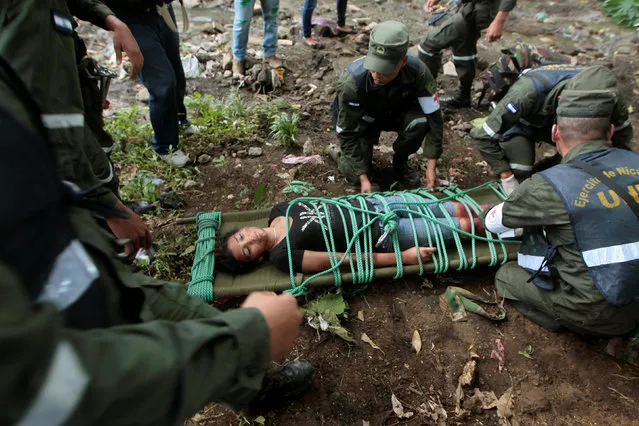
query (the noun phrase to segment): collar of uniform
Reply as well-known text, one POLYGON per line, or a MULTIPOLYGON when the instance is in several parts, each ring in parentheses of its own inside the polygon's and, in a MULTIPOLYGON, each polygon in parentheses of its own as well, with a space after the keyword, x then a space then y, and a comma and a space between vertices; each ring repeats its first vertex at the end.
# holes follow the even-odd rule
POLYGON ((594 140, 579 144, 567 153, 565 157, 563 157, 561 163, 565 163, 583 154, 591 152, 604 150, 610 148, 610 143, 603 140, 594 140))
POLYGON ((408 66, 406 64, 400 71, 395 79, 394 79, 385 86, 375 86, 370 71, 368 71, 367 78, 370 83, 368 86, 368 91, 374 91, 379 90, 383 88, 388 88, 393 87, 399 85, 403 85, 411 83, 416 79, 414 75, 408 70, 408 66))

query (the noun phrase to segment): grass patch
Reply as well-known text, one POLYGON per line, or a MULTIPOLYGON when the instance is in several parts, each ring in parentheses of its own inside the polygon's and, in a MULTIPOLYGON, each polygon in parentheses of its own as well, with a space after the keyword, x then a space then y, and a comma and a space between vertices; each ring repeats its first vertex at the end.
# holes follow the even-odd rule
POLYGON ((602 6, 603 11, 617 24, 623 26, 632 28, 633 27, 639 28, 639 1, 635 0, 599 0, 602 6))
POLYGON ((190 277, 191 269, 193 263, 195 252, 195 242, 197 238, 195 226, 190 225, 184 227, 184 229, 179 235, 154 241, 155 257, 154 261, 150 264, 139 264, 142 271, 146 274, 163 280, 182 281, 190 277))
POLYGON ((290 116, 285 112, 283 112, 273 118, 271 125, 271 136, 283 146, 287 147, 292 145, 296 140, 298 136, 298 130, 297 123, 299 119, 299 114, 293 112, 290 116))

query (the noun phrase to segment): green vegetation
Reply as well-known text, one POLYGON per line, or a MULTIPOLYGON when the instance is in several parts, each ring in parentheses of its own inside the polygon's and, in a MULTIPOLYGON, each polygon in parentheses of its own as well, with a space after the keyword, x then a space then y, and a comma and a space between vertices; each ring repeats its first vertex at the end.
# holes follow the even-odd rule
POLYGON ((639 1, 635 0, 598 0, 602 5, 603 10, 616 24, 627 27, 635 27, 639 28, 639 1))
POLYGON ((172 237, 154 241, 155 259, 150 264, 138 263, 138 265, 145 274, 166 280, 178 281, 190 276, 190 272, 194 257, 195 249, 194 245, 197 238, 195 226, 192 225, 184 227, 180 234, 172 237))
POLYGON ((296 141, 298 134, 298 130, 297 123, 299 119, 299 114, 293 113, 290 117, 287 113, 283 112, 273 119, 271 126, 271 136, 283 146, 291 146, 296 141))

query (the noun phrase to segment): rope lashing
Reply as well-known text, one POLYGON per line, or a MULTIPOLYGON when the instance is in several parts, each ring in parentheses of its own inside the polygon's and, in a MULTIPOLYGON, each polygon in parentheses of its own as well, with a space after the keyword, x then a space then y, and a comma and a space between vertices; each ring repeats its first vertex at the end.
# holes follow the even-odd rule
POLYGON ((196 296, 201 298, 206 301, 214 301, 214 295, 213 282, 214 284, 215 243, 217 230, 221 228, 221 213, 217 212, 208 213, 202 212, 196 215, 196 219, 198 232, 198 239, 195 246, 196 248, 194 262, 192 268, 192 281, 188 284, 187 293, 192 296, 196 296))

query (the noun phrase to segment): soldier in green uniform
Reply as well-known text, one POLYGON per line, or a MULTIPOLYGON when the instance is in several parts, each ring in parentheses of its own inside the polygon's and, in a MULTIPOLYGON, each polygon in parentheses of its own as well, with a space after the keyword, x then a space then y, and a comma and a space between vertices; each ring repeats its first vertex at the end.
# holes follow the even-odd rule
MULTIPOLYGON (((470 107, 472 84, 476 72, 477 42, 483 29, 488 28, 486 35, 486 40, 492 42, 501 38, 508 15, 516 5, 516 0, 460 0, 461 6, 458 12, 445 20, 436 28, 425 36, 419 46, 419 57, 427 66, 433 76, 437 77, 441 63, 442 56, 441 51, 446 48, 452 48, 453 59, 460 83, 457 93, 452 97, 441 99, 442 104, 454 107, 470 107)), ((440 0, 428 0, 426 9, 431 10, 433 6, 437 4, 440 0)))
MULTIPOLYGON (((506 193, 510 194, 521 181, 529 177, 532 172, 535 159, 535 142, 540 141, 552 143, 551 129, 555 119, 557 102, 563 89, 573 78, 594 88, 614 78, 611 72, 599 66, 594 74, 587 68, 562 64, 539 67, 524 73, 512 84, 487 118, 482 127, 471 131, 479 151, 490 167, 495 175, 499 176, 506 193)), ((616 84, 613 89, 617 94, 615 106, 610 119, 615 128, 612 143, 615 147, 630 150, 633 137, 633 131, 626 104, 616 84)), ((501 79, 505 82, 512 81, 507 79, 501 79)))
POLYGON ((583 71, 585 79, 568 82, 558 101, 557 122, 551 132, 562 159, 560 164, 534 175, 519 186, 506 201, 486 210, 484 221, 486 229, 504 236, 512 236, 516 228, 523 228, 522 244, 516 262, 510 262, 501 267, 496 275, 497 294, 507 299, 523 314, 535 322, 553 331, 563 327, 578 333, 591 333, 603 335, 620 335, 631 331, 639 321, 639 289, 636 278, 639 271, 639 194, 639 154, 611 147, 609 141, 614 129, 610 119, 618 103, 617 83, 613 76, 597 66, 583 71))
POLYGON ((251 294, 240 308, 222 313, 197 298, 187 296, 182 285, 161 282, 133 272, 128 266, 117 260, 114 237, 97 224, 92 212, 82 207, 84 198, 75 185, 61 182, 47 131, 40 118, 42 114, 18 75, 0 58, 0 148, 0 179, 4 182, 3 201, 7 207, 0 211, 0 356, 0 425, 176 425, 212 400, 236 409, 263 410, 287 401, 309 387, 314 368, 307 362, 299 362, 265 373, 268 364, 290 350, 302 319, 293 296, 265 292, 251 294))
POLYGON ((403 23, 388 21, 376 25, 371 32, 367 56, 350 64, 338 79, 336 100, 333 105, 333 116, 340 143, 341 155, 338 162, 339 170, 351 183, 360 185, 361 192, 372 192, 371 173, 373 146, 378 143, 381 131, 397 131, 398 136, 393 145, 393 169, 398 180, 408 186, 419 186, 421 174, 408 166, 408 157, 419 150, 424 143, 424 155, 427 159, 426 183, 431 189, 436 185, 435 164, 442 152, 443 123, 436 92, 436 82, 427 69, 418 59, 406 55, 409 43, 409 34, 403 23))
POLYGON ((127 254, 133 253, 139 248, 149 248, 151 243, 150 232, 140 218, 123 204, 112 191, 95 189, 114 180, 114 171, 107 156, 86 123, 75 57, 73 37, 73 20, 67 4, 73 9, 73 14, 114 32, 114 42, 117 52, 125 51, 131 54, 134 68, 141 66, 142 57, 134 54, 137 44, 127 27, 120 21, 98 0, 26 0, 22 1, 3 1, 0 7, 0 54, 11 63, 31 92, 43 113, 43 122, 53 143, 59 170, 64 179, 74 183, 82 190, 91 192, 94 196, 91 201, 103 206, 102 215, 108 226, 118 238, 132 240, 124 249, 127 254), (124 212, 114 216, 115 207, 124 212))

